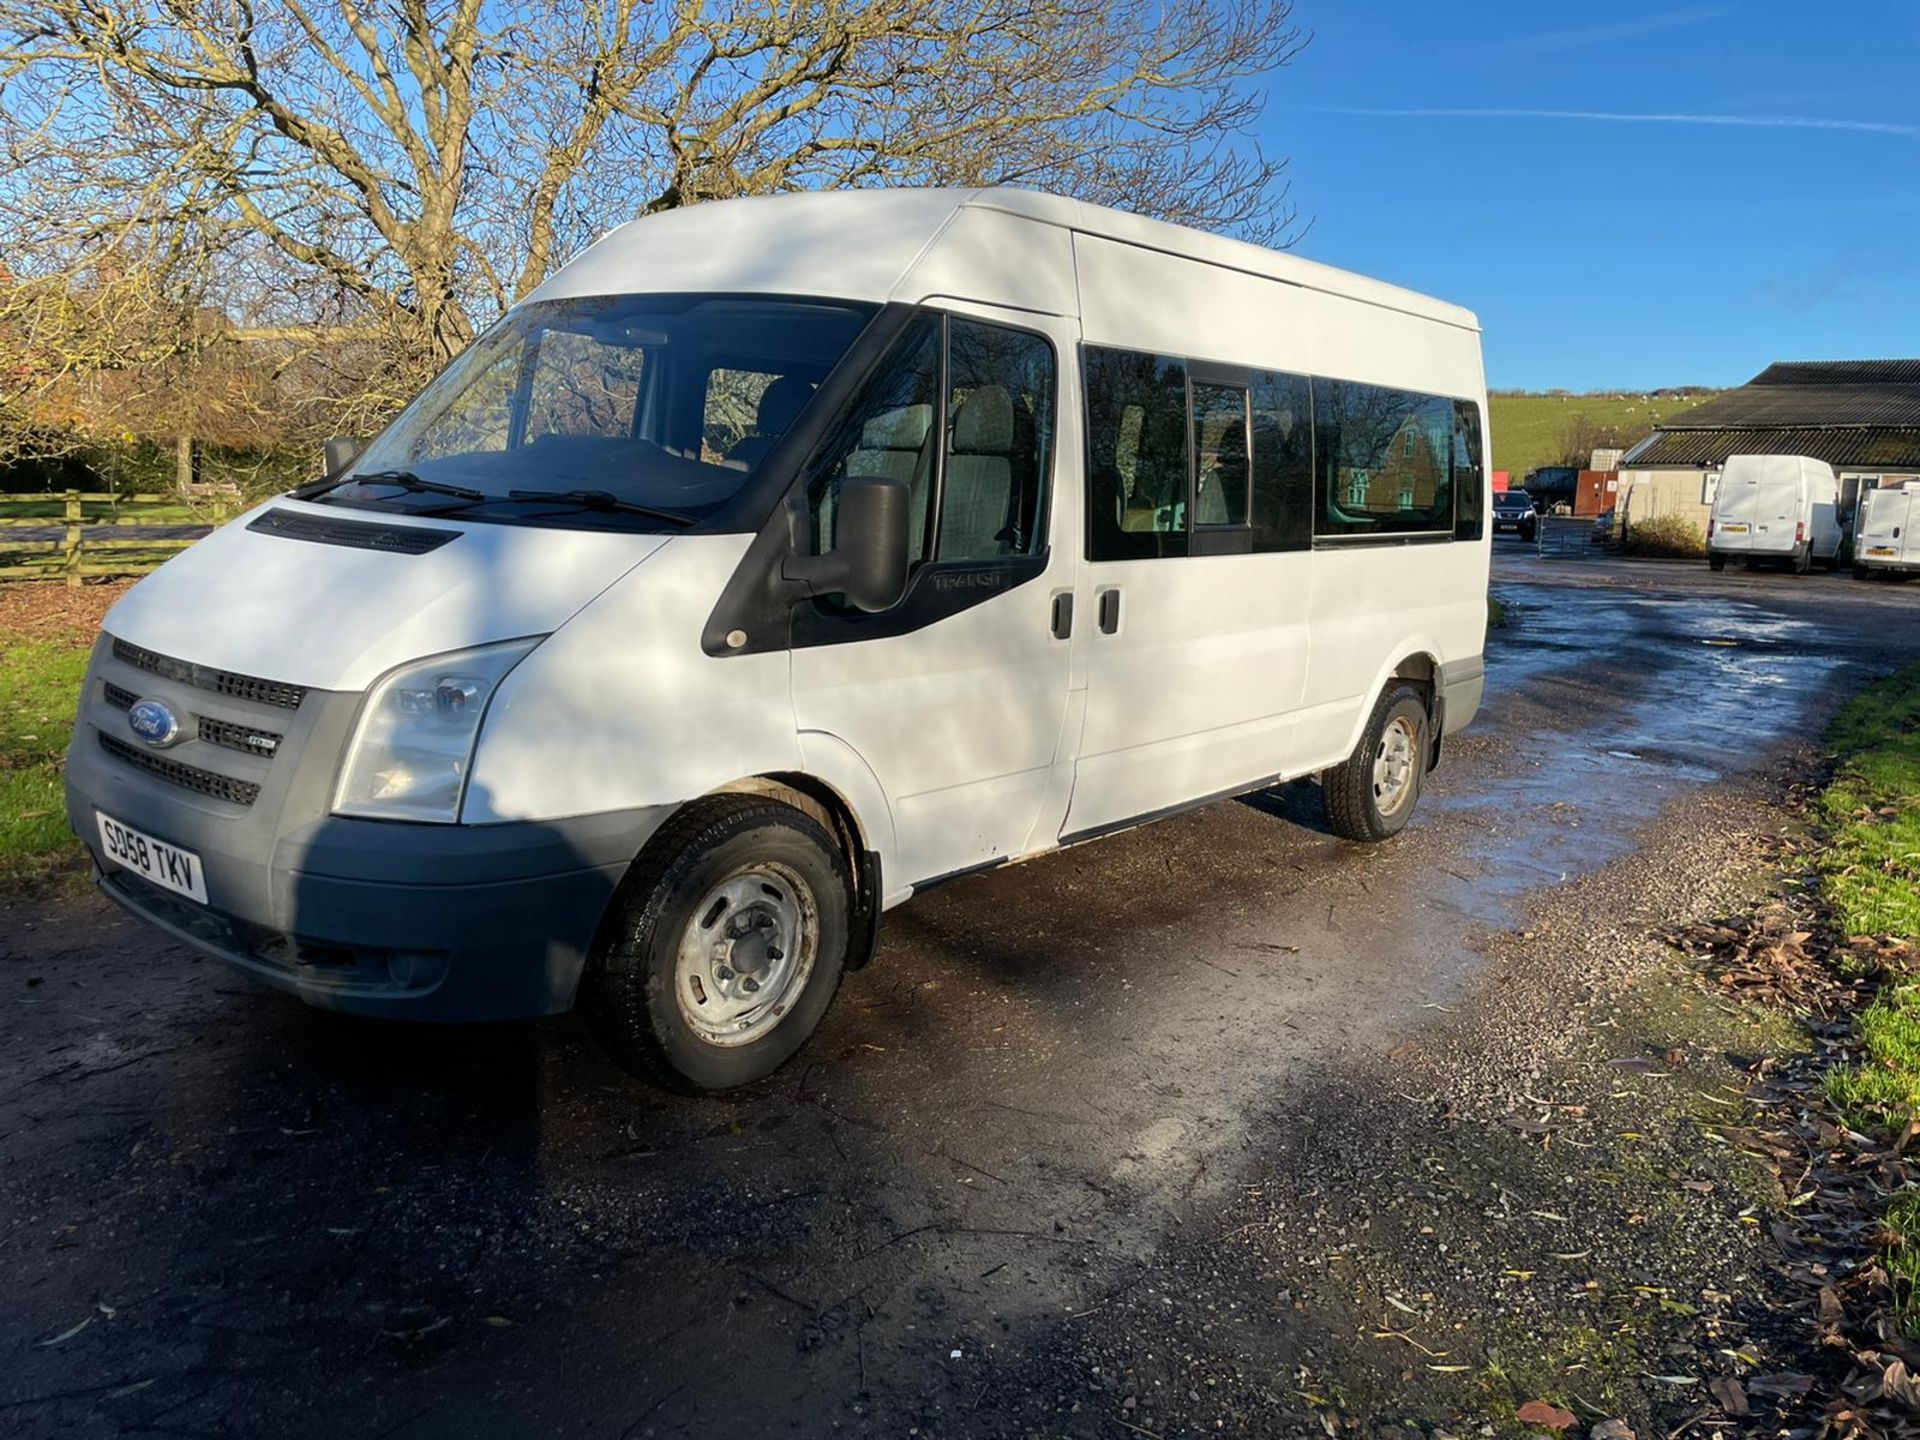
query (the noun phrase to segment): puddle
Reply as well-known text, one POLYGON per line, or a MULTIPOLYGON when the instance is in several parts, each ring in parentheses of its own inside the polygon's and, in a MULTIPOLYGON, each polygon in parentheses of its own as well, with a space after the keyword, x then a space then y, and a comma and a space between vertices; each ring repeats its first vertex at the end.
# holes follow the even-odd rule
POLYGON ((1685 789, 1711 782, 1750 763, 1799 726, 1810 703, 1847 664, 1827 627, 1736 600, 1638 596, 1514 585, 1495 588, 1513 621, 1490 643, 1488 696, 1476 725, 1498 732, 1509 701, 1529 685, 1580 669, 1621 676, 1621 704, 1596 706, 1585 726, 1557 734, 1527 729, 1525 739, 1542 753, 1510 757, 1517 767, 1501 778, 1437 798, 1440 810, 1473 816, 1481 827, 1463 853, 1484 874, 1448 898, 1459 910, 1489 924, 1511 924, 1516 900, 1530 890, 1592 872, 1632 847, 1634 833, 1685 789))

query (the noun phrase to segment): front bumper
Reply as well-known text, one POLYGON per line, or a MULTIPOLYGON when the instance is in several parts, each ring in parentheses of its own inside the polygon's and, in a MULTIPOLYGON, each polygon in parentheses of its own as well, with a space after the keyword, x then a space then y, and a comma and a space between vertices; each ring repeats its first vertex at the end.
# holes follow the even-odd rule
POLYGON ((358 698, 309 693, 277 724, 285 733, 279 754, 246 766, 190 744, 165 753, 205 776, 217 762, 259 786, 250 802, 179 787, 103 743, 124 733, 124 712, 103 700, 103 685, 122 682, 164 692, 180 711, 223 712, 214 718, 260 720, 217 697, 146 674, 137 680, 118 671, 104 644, 88 677, 66 769, 68 823, 92 852, 100 886, 115 902, 192 946, 315 1006, 363 1015, 439 1021, 501 1020, 546 1015, 569 1009, 611 896, 635 855, 674 807, 655 807, 554 821, 462 826, 347 819, 324 813, 338 753, 358 698), (110 862, 100 853, 99 811, 200 856, 210 903, 204 905, 173 894, 110 862))

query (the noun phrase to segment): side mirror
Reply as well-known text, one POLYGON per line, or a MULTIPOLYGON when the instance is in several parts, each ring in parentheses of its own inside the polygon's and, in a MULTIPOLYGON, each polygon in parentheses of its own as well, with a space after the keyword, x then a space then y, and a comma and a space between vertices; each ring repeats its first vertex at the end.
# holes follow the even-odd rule
POLYGON ((365 447, 366 441, 362 438, 335 437, 325 441, 323 448, 323 467, 325 478, 331 480, 343 474, 354 462, 365 447))
POLYGON ((910 491, 907 482, 882 476, 847 476, 842 482, 837 500, 836 547, 828 554, 787 557, 782 568, 783 578, 807 584, 814 595, 841 593, 857 608, 870 614, 893 608, 905 593, 909 565, 910 491))

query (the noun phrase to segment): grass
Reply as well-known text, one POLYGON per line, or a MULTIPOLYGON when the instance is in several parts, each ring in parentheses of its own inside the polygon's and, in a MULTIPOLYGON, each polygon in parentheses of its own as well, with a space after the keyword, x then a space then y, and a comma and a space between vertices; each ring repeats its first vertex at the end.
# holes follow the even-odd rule
POLYGON ((1881 934, 1920 940, 1920 666, 1913 666, 1868 689, 1840 712, 1828 735, 1841 766, 1820 801, 1820 816, 1831 838, 1821 866, 1824 891, 1840 925, 1849 934, 1881 934))
POLYGON ((1584 430, 1594 446, 1612 444, 1624 448, 1645 437, 1662 421, 1673 418, 1714 395, 1714 391, 1692 390, 1646 394, 1600 394, 1578 395, 1497 393, 1489 397, 1493 468, 1510 472, 1517 486, 1534 467, 1560 463, 1570 431, 1584 430))
MULTIPOLYGON (((1843 709, 1828 733, 1841 765, 1818 803, 1829 843, 1818 865, 1824 894, 1839 926, 1849 935, 1886 935, 1912 942, 1920 939, 1920 666, 1912 666, 1868 689, 1843 709)), ((1860 1063, 1831 1070, 1825 1079, 1828 1095, 1855 1129, 1901 1129, 1920 1112, 1920 979, 1908 971, 1887 974, 1877 996, 1859 1017, 1860 1063)), ((1895 1195, 1885 1216, 1884 1262, 1899 1281, 1900 1322, 1909 1335, 1920 1335, 1920 1192, 1895 1195)))
POLYGON ((63 810, 61 766, 88 657, 87 649, 49 640, 0 638, 0 883, 17 884, 40 878, 69 856, 73 845, 63 810))

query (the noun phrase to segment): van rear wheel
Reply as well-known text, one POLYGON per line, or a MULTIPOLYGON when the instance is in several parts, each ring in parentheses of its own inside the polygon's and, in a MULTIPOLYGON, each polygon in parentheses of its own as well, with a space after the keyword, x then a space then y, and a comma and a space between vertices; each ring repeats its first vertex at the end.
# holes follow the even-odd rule
POLYGON ((848 950, 851 886, 845 862, 830 835, 810 816, 767 796, 716 796, 689 805, 649 842, 621 887, 601 945, 585 978, 582 1006, 587 1023, 618 1064, 641 1077, 685 1094, 728 1090, 766 1077, 792 1056, 813 1033, 838 989, 848 950))
POLYGON ((1710 554, 1708 558, 1709 569, 1713 572, 1723 572, 1727 563, 1725 555, 1715 554, 1710 554))
POLYGON ((1431 722, 1423 693, 1410 683, 1391 683, 1379 699, 1353 755, 1321 776, 1324 807, 1330 826, 1341 838, 1372 843, 1390 838, 1404 828, 1416 807, 1431 748, 1431 722))

